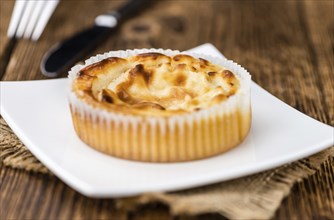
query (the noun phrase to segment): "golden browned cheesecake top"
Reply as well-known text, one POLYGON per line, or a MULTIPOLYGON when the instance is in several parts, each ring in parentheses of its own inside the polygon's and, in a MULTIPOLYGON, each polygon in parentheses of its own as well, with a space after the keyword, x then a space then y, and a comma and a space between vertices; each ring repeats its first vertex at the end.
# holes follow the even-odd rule
POLYGON ((237 92, 240 85, 239 81, 233 73, 223 67, 218 66, 206 60, 183 54, 172 56, 168 56, 158 53, 143 53, 127 58, 111 57, 90 65, 81 70, 78 74, 72 85, 72 89, 79 98, 96 107, 111 111, 142 115, 160 115, 165 116, 195 111, 206 108, 226 100, 237 92))

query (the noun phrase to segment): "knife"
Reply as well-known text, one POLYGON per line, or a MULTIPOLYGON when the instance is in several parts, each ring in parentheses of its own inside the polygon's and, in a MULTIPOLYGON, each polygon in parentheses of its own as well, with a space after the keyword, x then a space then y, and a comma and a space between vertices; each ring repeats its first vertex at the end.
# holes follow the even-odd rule
POLYGON ((147 6, 150 0, 130 0, 122 6, 117 10, 111 11, 96 17, 94 26, 83 31, 62 42, 55 45, 43 56, 40 67, 42 74, 48 77, 56 77, 58 76, 69 67, 74 65, 78 60, 97 47, 97 45, 105 39, 111 34, 115 31, 119 24, 129 17, 142 9, 147 6))

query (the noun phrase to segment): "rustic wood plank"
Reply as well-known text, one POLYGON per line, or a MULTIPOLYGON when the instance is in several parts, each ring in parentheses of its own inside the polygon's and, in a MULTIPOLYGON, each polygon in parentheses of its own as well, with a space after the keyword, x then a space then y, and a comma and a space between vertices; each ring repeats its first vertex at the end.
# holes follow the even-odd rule
MULTIPOLYGON (((314 76, 315 72, 313 64, 309 61, 313 59, 310 54, 306 37, 307 34, 301 24, 301 19, 298 12, 300 5, 297 1, 287 1, 283 5, 281 0, 269 4, 264 1, 261 1, 256 4, 248 3, 243 2, 244 8, 234 3, 232 11, 240 11, 244 18, 240 21, 235 17, 239 15, 232 15, 231 27, 234 27, 231 38, 239 39, 224 45, 220 49, 230 58, 247 67, 252 74, 253 80, 282 100, 292 106, 316 119, 324 121, 324 115, 326 111, 324 108, 321 95, 314 76), (313 106, 317 107, 316 112, 313 106), (284 11, 284 16, 281 15, 284 11)), ((229 36, 224 37, 228 40, 229 36)))
MULTIPOLYGON (((228 57, 246 67, 252 74, 254 81, 287 103, 310 116, 334 126, 333 63, 334 28, 333 1, 258 1, 252 2, 240 1, 157 1, 151 8, 139 17, 127 20, 115 35, 111 37, 91 54, 120 49, 150 47, 159 47, 184 50, 206 42, 212 42, 228 57)), ((1 194, 0 218, 4 219, 174 219, 168 216, 168 209, 159 205, 145 207, 128 215, 116 209, 112 200, 99 200, 86 198, 68 187, 57 178, 15 170, 1 166, 0 182, 1 194)), ((3 80, 24 80, 44 78, 39 71, 39 62, 45 51, 55 43, 90 25, 96 15, 123 3, 119 1, 99 1, 99 5, 92 1, 73 1, 61 2, 41 38, 37 43, 21 40, 17 43, 3 80), (70 20, 68 18, 68 8, 73 9, 70 20)), ((334 164, 333 158, 322 165, 321 170, 312 177, 297 184, 276 213, 275 219, 330 219, 334 216, 333 193, 334 164)), ((13 1, 1 1, 0 52, 2 56, 6 42, 3 38, 13 1)), ((194 217, 180 216, 175 219, 223 219, 215 214, 194 217)))
MULTIPOLYGON (((309 94, 315 91, 318 93, 317 97, 320 101, 320 105, 307 95, 308 100, 300 106, 309 115, 325 123, 333 125, 334 100, 333 65, 333 50, 332 46, 334 42, 333 36, 334 22, 334 5, 333 1, 323 1, 319 2, 309 1, 303 3, 299 3, 299 15, 303 27, 305 39, 308 39, 308 53, 310 57, 309 63, 311 63, 313 68, 308 76, 313 80, 307 84, 313 84, 317 89, 309 89, 309 94)), ((312 218, 319 219, 332 219, 334 215, 334 188, 333 184, 334 174, 334 170, 333 157, 323 164, 320 172, 308 179, 296 185, 293 189, 291 194, 286 198, 281 207, 276 214, 276 218, 281 219, 291 218, 296 219, 308 219, 312 218), (322 210, 317 212, 313 210, 322 210)))
POLYGON ((14 1, 12 0, 3 0, 5 1, 0 1, 0 42, 1 42, 0 47, 0 54, 2 55, 7 44, 9 39, 7 37, 7 31, 12 12, 13 4, 14 6, 14 1))
POLYGON ((326 114, 321 114, 321 120, 325 123, 333 125, 334 121, 334 75, 333 71, 334 67, 334 47, 333 49, 334 41, 334 1, 324 1, 318 2, 310 1, 306 1, 305 5, 301 5, 301 9, 305 20, 305 24, 308 35, 309 41, 310 52, 313 56, 311 61, 316 68, 313 77, 315 78, 317 86, 321 94, 320 99, 324 107, 323 111, 328 113, 326 114))
POLYGON ((334 174, 334 160, 332 157, 321 166, 321 170, 314 175, 307 179, 299 183, 294 186, 291 193, 283 202, 280 208, 276 213, 275 219, 332 219, 334 215, 334 194, 333 196, 334 188, 333 184, 334 174))
MULTIPOLYGON (((3 219, 82 219, 174 219, 168 214, 168 210, 166 207, 156 204, 144 207, 128 215, 116 210, 112 200, 102 200, 92 199, 82 196, 68 187, 55 177, 49 177, 45 175, 29 173, 5 167, 1 167, 1 201, 3 201, 0 214, 3 219), (18 190, 23 187, 25 190, 18 190)), ((321 170, 311 177, 296 185, 293 189, 292 193, 283 203, 283 204, 276 214, 275 219, 306 219, 315 218, 330 219, 334 212, 333 194, 334 188, 332 179, 334 178, 334 160, 332 157, 322 165, 321 170)), ((202 215, 193 217, 185 216, 173 217, 176 219, 223 219, 221 216, 214 214, 202 215)))
POLYGON ((113 200, 103 200, 91 199, 83 196, 73 190, 60 181, 57 177, 40 174, 36 174, 4 167, 1 167, 1 213, 1 219, 115 219, 119 220, 126 219, 126 214, 120 211, 116 211, 113 200))
POLYGON ((7 30, 8 28, 14 2, 13 0, 7 0, 3 1, 0 1, 0 43, 0 58, 1 62, 0 67, 0 79, 4 74, 6 70, 10 57, 12 51, 15 45, 16 41, 14 40, 10 40, 7 36, 7 30))

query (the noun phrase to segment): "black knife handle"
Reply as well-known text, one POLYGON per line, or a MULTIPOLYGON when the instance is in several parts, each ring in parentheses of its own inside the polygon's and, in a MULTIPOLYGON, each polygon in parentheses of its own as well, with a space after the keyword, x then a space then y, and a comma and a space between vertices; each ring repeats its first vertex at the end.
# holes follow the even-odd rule
POLYGON ((61 43, 58 43, 47 52, 42 59, 40 67, 42 74, 48 77, 57 77, 61 73, 74 64, 82 57, 86 54, 90 52, 96 47, 97 43, 103 40, 103 38, 108 36, 108 34, 112 29, 106 27, 94 26, 93 28, 85 30, 79 33, 67 40, 61 43))
MULTIPOLYGON (((48 77, 57 77, 61 73, 74 64, 88 53, 97 47, 98 43, 102 41, 109 35, 111 31, 117 27, 111 26, 102 26, 96 25, 89 29, 83 31, 79 33, 67 40, 63 42, 59 43, 50 49, 44 56, 41 63, 40 67, 42 74, 48 77)), ((129 0, 125 5, 121 6, 118 10, 105 14, 106 15, 114 16, 118 23, 124 20, 130 16, 144 8, 151 0, 129 0)))

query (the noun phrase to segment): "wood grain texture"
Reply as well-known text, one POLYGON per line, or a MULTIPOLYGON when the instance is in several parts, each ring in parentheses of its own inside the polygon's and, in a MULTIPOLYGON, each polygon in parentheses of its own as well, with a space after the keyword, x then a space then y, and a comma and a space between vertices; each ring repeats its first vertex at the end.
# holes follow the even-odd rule
MULTIPOLYGON (((280 99, 302 112, 318 120, 334 126, 334 59, 333 55, 334 41, 334 4, 332 0, 306 1, 196 1, 184 1, 156 1, 151 8, 140 15, 125 22, 119 30, 90 55, 120 49, 149 47, 166 48, 184 50, 206 42, 211 42, 229 58, 239 63, 251 72, 253 80, 280 99)), ((146 206, 133 213, 126 213, 116 209, 113 200, 100 200, 87 198, 77 193, 61 182, 58 178, 11 169, 0 164, 0 187, 0 219, 223 219, 219 216, 214 214, 193 217, 181 216, 175 217, 169 216, 167 208, 159 204, 146 206)), ((61 2, 38 43, 22 40, 12 43, 5 36, 14 1, 0 1, 0 53, 1 63, 4 73, 3 80, 23 80, 44 79, 39 70, 39 63, 44 53, 55 43, 92 24, 93 18, 100 13, 120 5, 123 1, 78 1, 74 0, 61 2), (8 54, 8 67, 6 64, 6 54, 8 54)), ((321 170, 311 177, 295 185, 291 193, 283 202, 274 219, 333 219, 334 213, 334 161, 332 157, 322 165, 321 170)))
POLYGON ((0 68, 0 79, 4 74, 8 63, 10 59, 10 56, 14 48, 15 44, 15 40, 11 40, 7 38, 7 30, 9 25, 9 21, 11 16, 11 12, 15 1, 11 1, 7 0, 9 1, 0 1, 0 16, 1 14, 0 21, 0 61, 1 59, 0 68))

